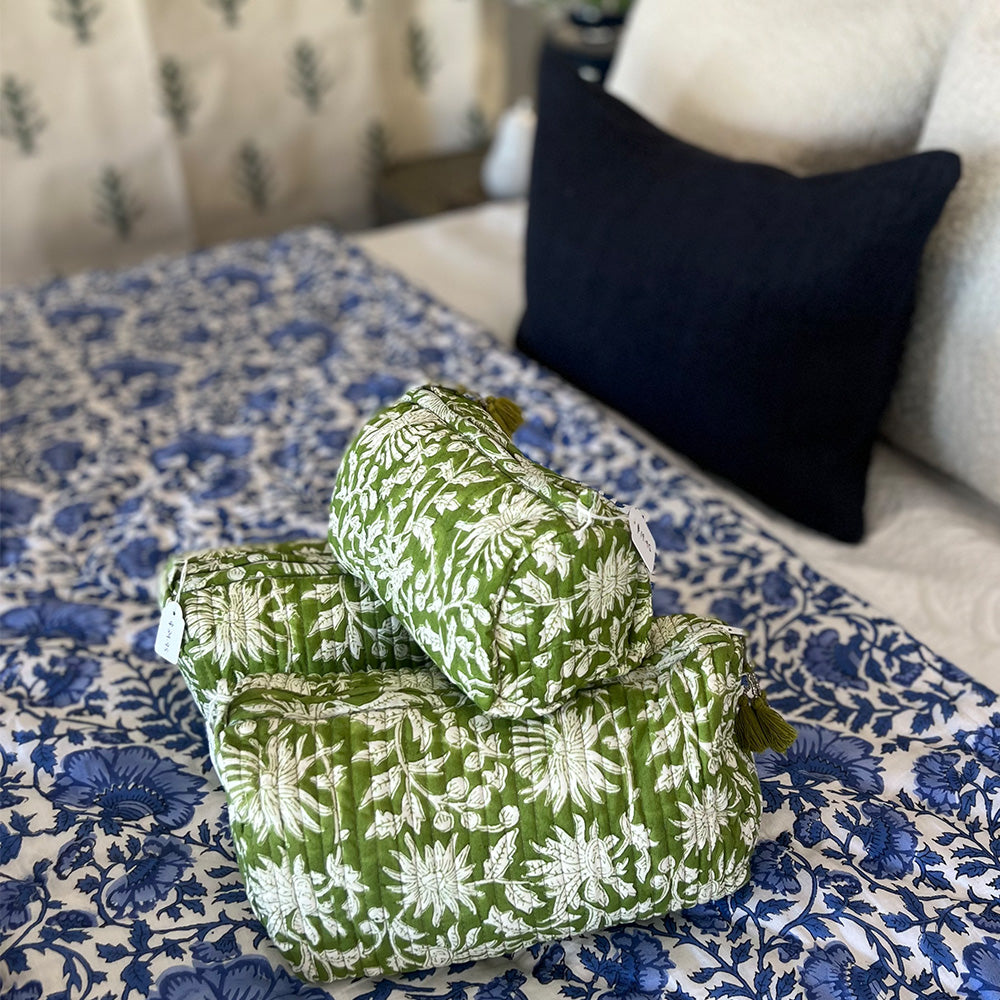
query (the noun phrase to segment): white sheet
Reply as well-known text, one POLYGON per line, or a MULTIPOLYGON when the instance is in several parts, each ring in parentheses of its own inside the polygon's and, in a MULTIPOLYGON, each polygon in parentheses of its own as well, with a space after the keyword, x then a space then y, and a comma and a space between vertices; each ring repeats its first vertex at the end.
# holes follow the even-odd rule
MULTIPOLYGON (((818 569, 906 627, 915 636, 989 687, 1000 690, 1000 510, 886 444, 877 445, 869 476, 866 537, 858 546, 836 542, 791 522, 718 480, 721 490, 818 569)), ((405 273, 414 282, 481 323, 503 342, 512 345, 525 299, 521 280, 526 209, 521 201, 487 204, 473 209, 361 234, 357 241, 375 258, 405 273)), ((684 467, 692 465, 642 435, 684 467)))

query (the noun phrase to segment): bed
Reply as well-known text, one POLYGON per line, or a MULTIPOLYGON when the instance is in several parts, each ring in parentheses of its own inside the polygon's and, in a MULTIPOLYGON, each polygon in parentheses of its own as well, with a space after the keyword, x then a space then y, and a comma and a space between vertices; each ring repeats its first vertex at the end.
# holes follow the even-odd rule
MULTIPOLYGON (((4 295, 2 757, 0 776, 0 996, 423 997, 677 997, 992 996, 999 964, 1000 712, 988 643, 972 677, 803 558, 726 489, 691 469, 552 374, 498 343, 491 334, 330 230, 313 228, 110 273, 87 274, 4 295), (411 385, 431 380, 516 398, 527 417, 515 440, 531 457, 646 510, 659 553, 654 582, 654 610, 716 614, 745 627, 771 699, 800 729, 791 754, 758 757, 766 811, 751 884, 730 898, 651 922, 535 947, 504 959, 381 980, 310 987, 291 977, 248 908, 233 856, 222 791, 210 765, 201 721, 177 671, 154 655, 156 571, 169 553, 232 543, 323 535, 327 497, 343 448, 364 417, 411 385)), ((444 241, 455 219, 378 237, 444 241)), ((997 545, 984 517, 981 538, 997 545)))
MULTIPOLYGON (((969 998, 997 1000, 1000 963, 1000 517, 996 503, 882 440, 869 471, 866 536, 858 546, 837 542, 796 524, 666 447, 634 423, 512 348, 522 310, 526 204, 515 200, 349 238, 321 225, 111 271, 94 271, 4 293, 0 301, 0 461, 0 1000, 135 998, 442 1000, 629 1000, 969 998), (312 985, 295 979, 249 907, 238 870, 222 788, 210 761, 203 721, 177 669, 155 655, 158 570, 176 552, 325 535, 329 494, 346 444, 371 413, 422 383, 441 383, 516 400, 526 417, 514 440, 531 458, 644 511, 656 546, 653 611, 712 615, 744 630, 769 700, 799 731, 790 753, 757 756, 765 812, 748 885, 726 898, 642 923, 534 946, 512 955, 385 978, 312 985)), ((821 30, 784 13, 779 43, 795 54, 794 31, 830 39, 831 67, 856 54, 839 86, 898 70, 883 92, 904 97, 906 115, 923 117, 939 55, 932 44, 954 5, 929 1, 911 26, 912 61, 888 66, 905 5, 863 5, 821 30)), ((684 54, 711 42, 715 0, 667 0, 637 7, 611 83, 622 94, 651 79, 649 116, 670 89, 691 96, 684 54), (671 57, 639 50, 648 38, 676 46, 671 57)), ((916 145, 920 125, 900 130, 866 118, 872 108, 840 100, 824 121, 873 140, 888 136, 882 157, 916 145)), ((975 142, 946 132, 977 104, 936 98, 927 119, 937 143, 975 142)), ((995 18, 986 0, 968 0, 967 49, 982 58, 995 18)), ((946 435, 991 483, 993 436, 946 435)), ((984 201, 963 218, 986 221, 1000 203, 990 185, 990 149, 977 158, 984 201)), ((990 248, 963 257, 972 285, 989 290, 990 248)), ((957 393, 989 404, 993 354, 982 355, 980 382, 957 393)), ((729 5, 726 16, 755 18, 762 5, 729 5)), ((725 108, 754 116, 721 90, 725 108)), ((740 145, 754 139, 754 129, 733 129, 740 145)), ((961 59, 942 78, 961 82, 961 59)), ((690 125, 691 103, 673 108, 690 125)))

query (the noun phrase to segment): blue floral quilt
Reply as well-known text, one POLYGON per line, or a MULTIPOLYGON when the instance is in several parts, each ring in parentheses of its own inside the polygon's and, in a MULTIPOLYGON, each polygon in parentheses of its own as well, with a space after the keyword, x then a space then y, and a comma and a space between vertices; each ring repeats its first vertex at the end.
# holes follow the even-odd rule
POLYGON ((160 1000, 276 1000, 284 997, 446 1000, 709 998, 860 1000, 961 997, 1000 1000, 1000 704, 996 697, 804 563, 707 485, 645 446, 586 397, 490 338, 327 230, 312 229, 113 273, 90 274, 2 296, 2 592, 0 654, 0 999, 150 997, 160 1000), (413 384, 439 380, 517 399, 528 417, 516 440, 533 458, 645 510, 658 547, 654 610, 712 613, 746 629, 772 703, 799 726, 791 753, 758 757, 766 811, 750 885, 721 902, 571 940, 544 943, 509 957, 375 982, 364 980, 321 987, 299 983, 286 971, 247 904, 234 859, 222 790, 210 764, 199 715, 177 671, 153 653, 156 570, 171 552, 242 542, 324 535, 328 496, 345 443, 366 416, 413 384))

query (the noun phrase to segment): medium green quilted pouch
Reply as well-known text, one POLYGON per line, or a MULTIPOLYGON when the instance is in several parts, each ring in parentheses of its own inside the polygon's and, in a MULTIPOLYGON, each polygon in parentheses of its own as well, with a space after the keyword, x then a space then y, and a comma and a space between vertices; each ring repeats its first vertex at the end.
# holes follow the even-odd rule
POLYGON ((516 447, 481 402, 443 387, 425 387, 409 391, 400 401, 376 414, 363 428, 345 453, 332 494, 329 537, 332 551, 344 568, 364 579, 445 674, 488 714, 515 717, 543 715, 564 704, 580 689, 625 673, 639 664, 648 653, 652 608, 649 575, 633 542, 628 514, 594 490, 529 461, 516 447))
POLYGON ((234 547, 175 556, 165 567, 160 582, 160 605, 176 600, 183 617, 183 638, 176 661, 202 714, 211 700, 228 698, 236 681, 247 675, 284 673, 322 674, 404 666, 423 667, 431 663, 401 624, 363 581, 340 568, 325 540, 298 540, 289 542, 234 547))
POLYGON ((743 640, 722 624, 679 615, 654 622, 653 653, 642 666, 586 690, 547 718, 506 719, 484 714, 434 668, 318 675, 247 675, 212 721, 211 752, 228 797, 234 842, 249 898, 272 939, 301 976, 310 981, 390 974, 495 956, 538 942, 655 916, 724 896, 746 883, 762 805, 753 758, 734 740, 734 722, 745 666, 743 640))

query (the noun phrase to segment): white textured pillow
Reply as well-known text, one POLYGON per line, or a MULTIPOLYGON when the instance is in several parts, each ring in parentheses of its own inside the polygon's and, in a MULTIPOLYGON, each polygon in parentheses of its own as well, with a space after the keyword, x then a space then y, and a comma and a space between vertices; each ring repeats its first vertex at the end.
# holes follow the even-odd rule
POLYGON ((926 247, 915 315, 900 378, 884 427, 889 438, 1000 503, 1000 1, 972 0, 955 33, 920 141, 920 149, 948 148, 961 153, 964 173, 926 247))
POLYGON ((955 0, 636 0, 609 76, 606 89, 662 128, 687 141, 729 157, 767 162, 803 174, 846 169, 911 153, 918 138, 952 26, 963 5, 955 0))

